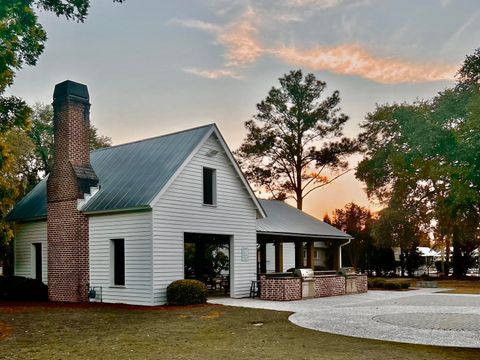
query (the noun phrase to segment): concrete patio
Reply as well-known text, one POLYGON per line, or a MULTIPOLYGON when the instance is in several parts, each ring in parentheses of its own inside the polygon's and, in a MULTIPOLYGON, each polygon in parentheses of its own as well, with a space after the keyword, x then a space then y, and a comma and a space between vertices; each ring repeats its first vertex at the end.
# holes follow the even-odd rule
POLYGON ((480 348, 480 295, 463 295, 439 293, 440 289, 418 289, 404 292, 386 291, 370 291, 364 294, 360 294, 285 302, 265 301, 257 299, 233 299, 229 298, 213 299, 209 303, 233 306, 268 309, 272 310, 294 312, 288 319, 296 325, 315 330, 349 336, 382 340, 431 345, 467 347, 480 348))

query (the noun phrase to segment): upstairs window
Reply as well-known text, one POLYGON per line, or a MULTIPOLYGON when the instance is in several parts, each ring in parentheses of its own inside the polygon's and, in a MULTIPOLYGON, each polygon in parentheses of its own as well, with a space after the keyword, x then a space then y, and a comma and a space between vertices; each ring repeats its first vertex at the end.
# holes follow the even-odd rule
POLYGON ((112 270, 113 286, 125 286, 125 243, 124 239, 114 239, 110 241, 112 245, 111 250, 112 270))
POLYGON ((216 170, 214 169, 203 167, 203 204, 208 205, 216 205, 216 170))

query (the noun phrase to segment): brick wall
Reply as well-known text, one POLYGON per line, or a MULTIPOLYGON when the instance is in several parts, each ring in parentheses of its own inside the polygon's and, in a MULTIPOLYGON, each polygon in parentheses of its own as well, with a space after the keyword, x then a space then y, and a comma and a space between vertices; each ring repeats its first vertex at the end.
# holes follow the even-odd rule
POLYGON ((71 200, 69 201, 48 203, 47 233, 48 235, 48 284, 49 300, 54 301, 79 302, 88 300, 89 265, 88 238, 88 218, 77 210, 77 200, 71 200))
POLYGON ((69 82, 57 85, 54 94, 54 161, 53 168, 47 181, 47 227, 48 249, 48 284, 49 300, 56 301, 79 302, 88 300, 89 263, 88 244, 88 218, 77 210, 77 199, 82 198, 83 194, 72 166, 76 165, 83 166, 89 164, 89 107, 88 92, 85 86, 69 82), (72 93, 71 84, 81 87, 84 92, 72 93))
POLYGON ((368 290, 368 282, 367 275, 356 275, 355 278, 356 283, 357 293, 366 293, 368 290))
POLYGON ((300 300, 302 296, 301 278, 268 278, 264 276, 261 276, 260 281, 260 298, 263 300, 288 301, 293 300, 300 300))
POLYGON ((345 288, 346 284, 345 281, 345 277, 341 276, 320 276, 315 278, 314 297, 318 298, 319 297, 323 297, 341 295, 345 295, 345 288))

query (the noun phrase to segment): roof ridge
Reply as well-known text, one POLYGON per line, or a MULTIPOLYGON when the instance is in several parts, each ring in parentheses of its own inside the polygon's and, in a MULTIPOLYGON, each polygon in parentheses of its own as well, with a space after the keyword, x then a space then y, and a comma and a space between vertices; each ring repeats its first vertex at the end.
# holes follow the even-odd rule
POLYGON ((217 125, 214 123, 210 123, 208 124, 207 124, 191 128, 178 131, 166 134, 155 136, 148 138, 137 140, 130 142, 115 145, 98 149, 90 151, 90 154, 96 152, 98 152, 113 149, 111 148, 116 148, 128 145, 144 142, 161 138, 169 136, 176 135, 190 131, 197 130, 203 128, 213 127, 217 125))

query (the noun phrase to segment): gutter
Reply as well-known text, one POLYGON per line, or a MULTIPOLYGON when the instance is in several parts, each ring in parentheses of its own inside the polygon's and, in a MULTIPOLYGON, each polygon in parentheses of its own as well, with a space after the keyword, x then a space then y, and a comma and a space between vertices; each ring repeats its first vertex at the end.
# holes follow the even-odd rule
POLYGON ((350 238, 344 243, 339 245, 339 260, 338 258, 339 269, 343 268, 342 267, 342 247, 347 245, 351 243, 352 238, 350 238))

